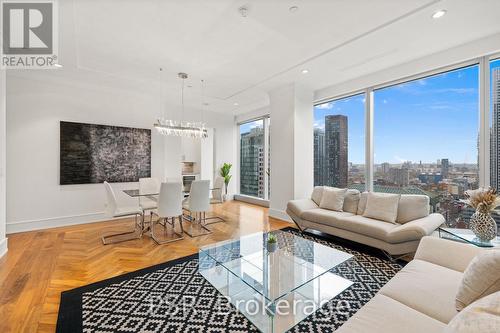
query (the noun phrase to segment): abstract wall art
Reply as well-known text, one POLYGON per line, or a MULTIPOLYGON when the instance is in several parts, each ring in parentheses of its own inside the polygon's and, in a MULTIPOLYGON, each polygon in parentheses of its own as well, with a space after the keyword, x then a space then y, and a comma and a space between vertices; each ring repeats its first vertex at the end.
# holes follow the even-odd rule
POLYGON ((147 129, 132 128, 71 122, 60 121, 60 185, 80 184, 101 183, 105 181, 112 182, 136 182, 141 178, 151 176, 151 130, 147 129))

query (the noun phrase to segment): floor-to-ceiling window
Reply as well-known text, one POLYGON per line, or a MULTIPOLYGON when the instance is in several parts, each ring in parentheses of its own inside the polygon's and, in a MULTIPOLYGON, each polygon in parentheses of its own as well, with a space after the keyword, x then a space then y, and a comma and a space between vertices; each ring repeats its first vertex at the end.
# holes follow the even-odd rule
POLYGON ((243 123, 239 125, 240 137, 240 159, 239 163, 240 179, 240 194, 264 199, 268 199, 269 195, 269 133, 269 118, 264 118, 243 123))
POLYGON ((365 94, 356 95, 319 104, 314 106, 314 186, 322 185, 340 187, 354 187, 364 191, 365 175, 365 94))
POLYGON ((479 130, 479 65, 466 67, 375 90, 373 99, 374 127, 374 191, 407 194, 422 194, 430 196, 432 209, 444 215, 449 225, 453 226, 467 223, 472 212, 463 202, 465 191, 477 188, 479 183, 478 164, 479 130))

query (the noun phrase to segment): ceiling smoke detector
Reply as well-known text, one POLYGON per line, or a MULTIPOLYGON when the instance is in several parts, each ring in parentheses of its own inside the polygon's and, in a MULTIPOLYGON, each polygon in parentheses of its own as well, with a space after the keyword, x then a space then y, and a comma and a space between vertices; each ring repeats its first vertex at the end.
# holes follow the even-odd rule
POLYGON ((242 17, 246 18, 248 16, 248 12, 249 10, 247 6, 240 6, 242 7, 238 8, 238 11, 242 17))

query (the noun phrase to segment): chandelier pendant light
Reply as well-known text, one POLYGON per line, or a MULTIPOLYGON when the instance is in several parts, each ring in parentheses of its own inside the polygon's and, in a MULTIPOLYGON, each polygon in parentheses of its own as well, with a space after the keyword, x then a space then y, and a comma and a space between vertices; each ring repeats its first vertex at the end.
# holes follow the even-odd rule
MULTIPOLYGON (((178 73, 178 77, 183 80, 182 81, 181 99, 182 109, 181 120, 166 119, 166 117, 160 118, 154 124, 154 126, 160 134, 167 136, 177 136, 193 138, 204 138, 208 137, 208 133, 205 126, 205 123, 201 122, 189 122, 183 120, 184 110, 184 86, 185 80, 189 76, 185 73, 178 73)), ((161 76, 160 79, 160 91, 161 89, 161 81, 161 76)), ((162 70, 160 67, 160 75, 162 70)), ((160 92, 160 100, 161 98, 161 91, 160 92)))

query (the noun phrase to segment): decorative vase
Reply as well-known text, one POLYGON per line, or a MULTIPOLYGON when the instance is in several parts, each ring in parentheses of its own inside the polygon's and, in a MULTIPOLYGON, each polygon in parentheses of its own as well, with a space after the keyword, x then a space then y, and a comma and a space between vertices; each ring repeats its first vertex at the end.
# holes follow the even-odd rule
POLYGON ((268 241, 267 245, 267 249, 269 253, 275 252, 277 248, 277 242, 269 243, 268 241))
POLYGON ((490 241, 497 236, 497 225, 495 221, 489 213, 480 212, 476 210, 476 212, 471 216, 470 223, 470 228, 479 239, 483 241, 490 241))

